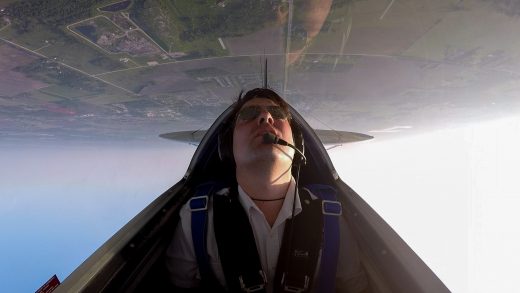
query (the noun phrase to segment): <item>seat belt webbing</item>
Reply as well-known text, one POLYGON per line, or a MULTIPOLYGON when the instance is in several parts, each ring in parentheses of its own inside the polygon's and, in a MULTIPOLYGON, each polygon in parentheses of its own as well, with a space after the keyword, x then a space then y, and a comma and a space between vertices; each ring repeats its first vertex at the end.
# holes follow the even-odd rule
POLYGON ((196 257, 203 285, 207 287, 213 287, 220 286, 210 266, 209 257, 207 251, 207 229, 209 197, 214 190, 215 186, 215 183, 212 182, 204 184, 197 187, 195 196, 190 199, 189 204, 191 211, 191 222, 192 238, 196 257))
MULTIPOLYGON (((306 187, 321 200, 313 200, 305 189, 300 194, 303 210, 295 219, 295 228, 293 232, 293 242, 289 242, 286 228, 278 262, 274 286, 275 292, 303 292, 311 289, 321 244, 322 252, 319 272, 315 287, 318 292, 335 292, 335 279, 339 250, 339 217, 342 211, 341 203, 336 200, 336 190, 328 185, 313 184, 306 187), (286 270, 287 256, 291 256, 292 268, 286 270), (282 279, 288 288, 280 287, 282 279), (289 245, 293 246, 291 255, 289 245), (311 236, 320 236, 319 240, 311 236)), ((238 200, 238 192, 236 188, 228 195, 218 195, 213 198, 215 225, 215 233, 221 261, 228 286, 230 291, 265 292, 266 277, 262 270, 253 234, 246 214, 238 200)), ((199 268, 204 284, 212 284, 220 286, 210 266, 206 248, 207 222, 207 207, 209 203, 209 198, 215 191, 216 185, 213 181, 202 185, 197 188, 196 196, 191 199, 189 204, 192 212, 192 237, 199 268)), ((286 224, 287 229, 290 225, 291 219, 286 224)))
POLYGON ((323 214, 323 240, 321 260, 317 283, 317 292, 335 292, 335 281, 339 254, 340 236, 339 217, 342 213, 342 208, 341 203, 337 201, 336 190, 328 185, 314 184, 309 186, 312 193, 322 200, 321 203, 321 211, 323 214))
POLYGON ((286 222, 282 245, 279 256, 275 280, 275 292, 308 292, 312 286, 319 255, 322 239, 322 229, 323 225, 321 213, 320 200, 312 200, 309 193, 305 190, 300 189, 299 195, 302 206, 302 211, 292 219, 286 222))
POLYGON ((266 292, 267 279, 262 269, 254 236, 248 217, 238 199, 238 194, 237 187, 232 187, 228 195, 219 195, 215 194, 213 200, 215 233, 220 259, 224 272, 229 291, 234 292, 266 292))

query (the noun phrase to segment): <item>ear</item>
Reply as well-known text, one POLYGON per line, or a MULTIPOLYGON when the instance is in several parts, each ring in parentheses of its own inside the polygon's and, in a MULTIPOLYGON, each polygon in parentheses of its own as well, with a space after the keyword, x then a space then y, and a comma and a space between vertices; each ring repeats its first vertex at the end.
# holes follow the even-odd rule
MULTIPOLYGON (((295 147, 305 154, 305 150, 303 134, 300 130, 300 129, 295 123, 291 123, 291 127, 293 131, 293 140, 295 147)), ((303 163, 304 161, 303 157, 296 152, 295 152, 295 163, 303 163), (297 155, 298 158, 296 158, 297 155)))
POLYGON ((233 129, 229 124, 223 126, 223 130, 218 136, 218 152, 219 158, 222 162, 229 163, 231 163, 230 162, 234 164, 234 157, 232 151, 232 141, 233 129))

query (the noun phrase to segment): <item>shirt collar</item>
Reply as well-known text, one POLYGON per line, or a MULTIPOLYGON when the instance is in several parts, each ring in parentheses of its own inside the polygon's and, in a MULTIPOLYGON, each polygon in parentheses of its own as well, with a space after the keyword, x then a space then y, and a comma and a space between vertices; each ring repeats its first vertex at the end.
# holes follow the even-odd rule
MULTIPOLYGON (((282 207, 273 226, 273 228, 291 217, 293 206, 293 200, 295 193, 294 194, 296 185, 293 177, 292 177, 284 199, 282 207)), ((238 186, 239 200, 242 205, 249 215, 252 209, 256 210, 261 213, 263 212, 259 209, 254 202, 242 188, 239 184, 238 186)), ((300 200, 298 192, 296 192, 296 199, 294 213, 296 215, 300 213, 302 209, 300 200)))

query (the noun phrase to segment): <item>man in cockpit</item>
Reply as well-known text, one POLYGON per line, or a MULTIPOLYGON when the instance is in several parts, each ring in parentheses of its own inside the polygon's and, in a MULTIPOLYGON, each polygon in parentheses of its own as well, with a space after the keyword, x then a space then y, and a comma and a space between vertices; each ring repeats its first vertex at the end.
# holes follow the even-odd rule
POLYGON ((193 221, 201 221, 193 217, 195 212, 200 210, 193 199, 180 210, 180 220, 172 242, 167 252, 167 265, 172 283, 178 288, 198 288, 202 291, 216 292, 218 288, 223 291, 292 292, 327 291, 324 286, 340 292, 366 292, 367 281, 359 260, 356 243, 351 240, 343 216, 334 217, 340 222, 339 250, 336 255, 336 259, 326 264, 327 255, 322 243, 333 242, 320 232, 327 229, 320 226, 313 231, 314 222, 323 223, 320 207, 318 220, 313 219, 310 212, 302 212, 317 198, 311 189, 297 188, 297 176, 291 172, 296 161, 301 161, 300 155, 291 147, 273 143, 273 137, 300 148, 302 138, 292 120, 287 103, 271 89, 257 88, 240 97, 233 108, 231 126, 221 134, 219 149, 221 159, 235 166, 236 186, 215 187, 211 197, 194 196, 199 199, 207 200, 207 218, 202 219, 202 236, 195 236, 193 221), (333 272, 336 277, 327 281, 319 275, 333 272), (299 216, 309 218, 298 222, 299 216), (293 213, 295 220, 290 224, 293 213))

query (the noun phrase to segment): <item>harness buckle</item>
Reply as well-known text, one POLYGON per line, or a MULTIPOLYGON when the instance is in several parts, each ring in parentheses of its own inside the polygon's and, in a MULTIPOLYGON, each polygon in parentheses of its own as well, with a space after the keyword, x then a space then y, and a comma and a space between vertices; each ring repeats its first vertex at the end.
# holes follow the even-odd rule
POLYGON ((339 201, 323 200, 322 201, 322 213, 325 215, 338 216, 342 215, 342 206, 340 202, 339 201))
POLYGON ((289 283, 287 279, 286 278, 285 273, 283 273, 282 278, 282 284, 285 291, 288 292, 298 293, 305 292, 308 288, 309 283, 310 279, 307 275, 304 276, 303 283, 303 287, 301 283, 299 284, 294 280, 293 280, 289 283))
MULTIPOLYGON (((267 284, 267 279, 265 274, 262 270, 258 271, 258 272, 260 276, 260 281, 263 282, 259 284, 255 284, 251 285, 245 284, 243 276, 241 274, 239 277, 240 284, 242 291, 249 293, 252 292, 256 292, 264 289, 266 284, 267 284)), ((259 281, 258 279, 255 281, 259 281)))
POLYGON ((209 197, 206 195, 202 196, 198 196, 192 197, 189 201, 189 205, 192 212, 197 211, 207 210, 208 208, 209 197))

